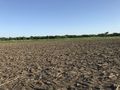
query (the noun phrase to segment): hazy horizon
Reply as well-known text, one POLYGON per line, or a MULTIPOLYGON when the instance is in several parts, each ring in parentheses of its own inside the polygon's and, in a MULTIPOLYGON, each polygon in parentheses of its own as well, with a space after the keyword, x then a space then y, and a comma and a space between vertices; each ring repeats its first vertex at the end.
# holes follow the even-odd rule
POLYGON ((111 33, 116 32, 120 33, 120 0, 0 0, 0 37, 10 37, 29 36, 38 36, 57 35, 74 35, 91 34, 95 34, 107 32, 111 33))

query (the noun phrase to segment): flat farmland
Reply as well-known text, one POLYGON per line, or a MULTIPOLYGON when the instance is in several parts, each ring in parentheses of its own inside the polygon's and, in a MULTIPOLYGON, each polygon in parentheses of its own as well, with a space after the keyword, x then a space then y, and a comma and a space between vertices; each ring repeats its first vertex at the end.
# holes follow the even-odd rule
POLYGON ((120 37, 115 37, 117 38, 87 38, 65 39, 55 39, 51 40, 21 41, 1 41, 0 44, 0 90, 120 90, 120 37))

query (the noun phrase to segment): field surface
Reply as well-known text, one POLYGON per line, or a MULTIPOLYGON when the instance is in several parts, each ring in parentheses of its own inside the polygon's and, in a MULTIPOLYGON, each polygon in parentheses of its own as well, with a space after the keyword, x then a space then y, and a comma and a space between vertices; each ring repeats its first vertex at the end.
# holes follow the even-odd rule
POLYGON ((120 90, 120 38, 80 38, 82 39, 77 38, 75 39, 58 39, 52 40, 20 41, 1 41, 0 44, 0 90, 120 90))

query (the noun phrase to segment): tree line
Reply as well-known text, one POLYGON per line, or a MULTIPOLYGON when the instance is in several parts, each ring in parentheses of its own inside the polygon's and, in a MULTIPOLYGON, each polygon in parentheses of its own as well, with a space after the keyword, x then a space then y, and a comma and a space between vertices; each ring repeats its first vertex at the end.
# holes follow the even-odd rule
POLYGON ((93 34, 79 35, 68 35, 58 36, 60 35, 52 36, 37 36, 23 37, 7 37, 9 38, 5 37, 1 37, 0 40, 32 40, 45 39, 54 39, 67 38, 77 38, 90 37, 111 37, 120 36, 120 33, 115 33, 109 34, 109 32, 104 32, 106 33, 97 34, 93 34))

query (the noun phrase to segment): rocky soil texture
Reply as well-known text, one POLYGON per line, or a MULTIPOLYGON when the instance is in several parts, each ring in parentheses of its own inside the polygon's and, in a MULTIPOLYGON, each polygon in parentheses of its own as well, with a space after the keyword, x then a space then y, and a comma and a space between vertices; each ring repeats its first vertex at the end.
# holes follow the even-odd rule
POLYGON ((120 90, 120 38, 113 39, 111 38, 104 39, 106 38, 102 39, 76 39, 54 40, 48 40, 28 41, 10 42, 4 43, 0 43, 0 90, 120 90))

